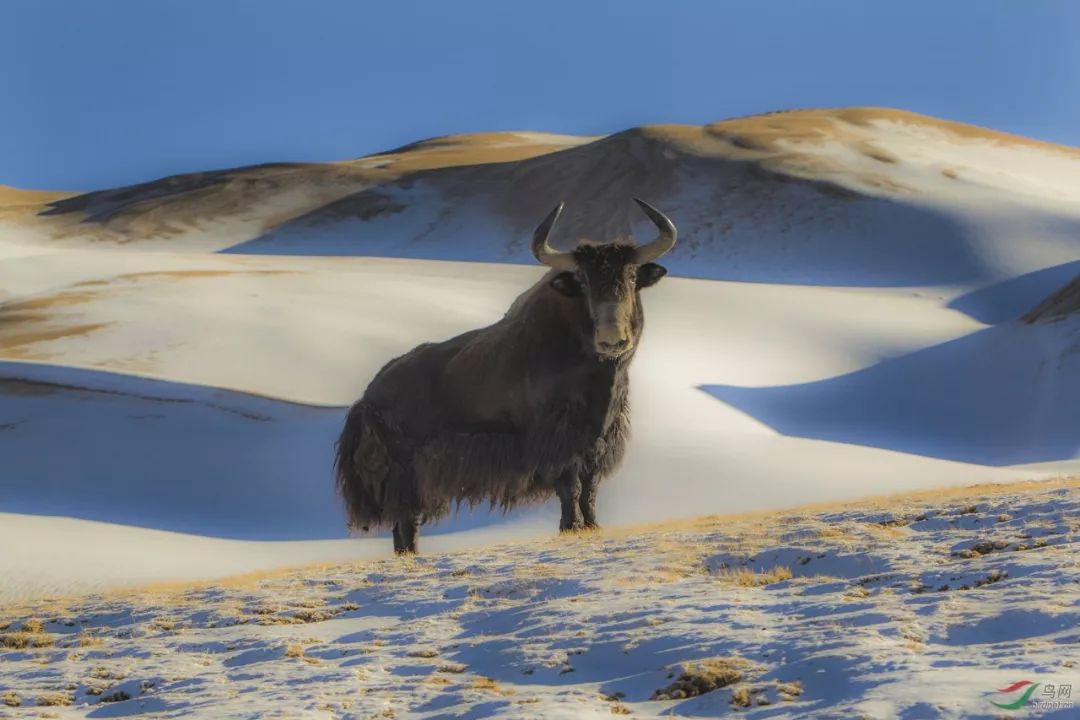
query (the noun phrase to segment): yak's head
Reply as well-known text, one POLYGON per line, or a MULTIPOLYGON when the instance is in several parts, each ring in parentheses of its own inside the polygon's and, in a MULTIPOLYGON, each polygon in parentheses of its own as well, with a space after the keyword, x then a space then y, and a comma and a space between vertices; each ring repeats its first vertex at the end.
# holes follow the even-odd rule
POLYGON ((642 320, 639 291, 658 282, 668 271, 654 262, 675 245, 677 234, 674 224, 663 214, 644 201, 634 198, 637 204, 659 229, 659 235, 654 241, 640 246, 624 242, 600 244, 584 242, 571 252, 559 252, 548 243, 548 237, 564 206, 562 202, 541 223, 534 234, 532 249, 537 260, 557 271, 550 281, 551 287, 566 297, 574 298, 585 304, 592 327, 592 341, 596 352, 601 358, 614 359, 633 351, 641 330, 642 320))

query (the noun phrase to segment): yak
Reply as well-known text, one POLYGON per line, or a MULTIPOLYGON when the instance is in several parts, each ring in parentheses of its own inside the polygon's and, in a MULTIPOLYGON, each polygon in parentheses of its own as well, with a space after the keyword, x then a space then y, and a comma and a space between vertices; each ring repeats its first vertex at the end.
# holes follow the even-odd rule
POLYGON ((425 343, 385 364, 349 411, 336 446, 335 470, 337 487, 347 507, 350 526, 364 530, 391 525, 395 553, 416 553, 419 526, 445 516, 454 506, 487 502, 504 510, 557 495, 561 504, 560 532, 596 527, 595 506, 598 482, 615 471, 623 457, 630 430, 627 373, 645 323, 639 290, 655 285, 668 271, 654 261, 674 247, 678 233, 672 221, 644 200, 634 200, 660 231, 656 239, 640 246, 623 239, 602 243, 583 240, 571 251, 556 251, 547 240, 565 204, 561 202, 538 226, 532 238, 532 255, 551 270, 516 299, 500 321, 438 343, 425 343))

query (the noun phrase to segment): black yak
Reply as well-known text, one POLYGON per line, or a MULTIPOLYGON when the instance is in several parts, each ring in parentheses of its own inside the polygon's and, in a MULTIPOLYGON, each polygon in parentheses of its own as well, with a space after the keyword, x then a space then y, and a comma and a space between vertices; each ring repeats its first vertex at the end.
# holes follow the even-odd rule
POLYGON ((466 332, 443 342, 422 344, 384 366, 349 412, 336 447, 336 481, 354 528, 392 526, 395 552, 414 553, 419 525, 443 517, 453 505, 487 502, 505 509, 557 495, 561 502, 561 532, 596 527, 595 502, 598 481, 613 472, 621 462, 630 429, 627 372, 644 325, 639 291, 660 281, 667 269, 653 262, 676 244, 676 228, 666 216, 642 200, 635 201, 660 230, 657 239, 643 246, 621 241, 600 244, 583 241, 571 253, 553 250, 547 239, 564 205, 557 206, 536 229, 531 248, 537 260, 551 269, 541 280, 517 298, 503 318, 491 326, 466 332))

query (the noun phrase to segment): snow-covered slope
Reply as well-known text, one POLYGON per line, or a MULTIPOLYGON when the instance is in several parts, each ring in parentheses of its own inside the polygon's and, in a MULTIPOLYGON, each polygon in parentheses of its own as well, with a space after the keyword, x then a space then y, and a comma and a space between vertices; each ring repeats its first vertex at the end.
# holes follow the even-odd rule
MULTIPOLYGON (((512 132, 436 139, 368 158, 321 165, 274 165, 203 173, 80 195, 0 193, 0 512, 19 514, 18 537, 51 537, 34 548, 34 567, 57 569, 0 588, 0 596, 70 589, 192 575, 191 556, 206 552, 210 539, 316 541, 281 555, 280 563, 340 554, 344 527, 329 477, 331 447, 345 409, 384 362, 414 345, 492 322, 540 275, 525 246, 531 228, 558 199, 569 202, 556 244, 641 230, 629 197, 642 195, 671 215, 681 230, 669 277, 645 295, 648 329, 633 370, 634 440, 622 471, 601 489, 600 520, 610 525, 849 498, 889 490, 1043 476, 1080 469, 1077 435, 1080 392, 1076 316, 1054 310, 1053 322, 1017 320, 1080 273, 1080 154, 1072 150, 897 111, 851 109, 781 113, 697 126, 649 126, 598 139, 512 132), (64 572, 81 537, 56 531, 57 514, 90 521, 170 532, 102 578, 64 572)), ((475 511, 426 532, 455 532, 460 544, 551 531, 551 507, 504 516, 475 511)), ((273 565, 274 544, 235 546, 217 540, 207 575, 273 565)), ((387 551, 388 541, 350 546, 359 557, 387 551)))
POLYGON ((314 567, 194 587, 157 587, 138 593, 61 600, 0 613, 0 695, 15 718, 56 711, 58 717, 341 718, 485 718, 552 719, 746 716, 752 718, 1075 718, 1080 605, 1074 567, 1080 559, 1080 486, 1074 481, 973 488, 779 513, 713 517, 658 527, 505 544, 444 555, 314 567))

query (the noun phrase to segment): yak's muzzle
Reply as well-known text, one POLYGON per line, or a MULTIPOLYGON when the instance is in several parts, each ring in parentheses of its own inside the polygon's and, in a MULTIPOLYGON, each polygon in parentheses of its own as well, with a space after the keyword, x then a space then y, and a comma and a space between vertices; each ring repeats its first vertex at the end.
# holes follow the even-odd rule
POLYGON ((594 312, 594 340, 597 354, 603 357, 619 357, 632 347, 632 336, 627 309, 623 307, 623 303, 613 302, 605 302, 596 306, 594 312))

